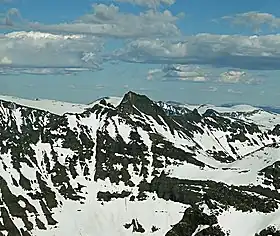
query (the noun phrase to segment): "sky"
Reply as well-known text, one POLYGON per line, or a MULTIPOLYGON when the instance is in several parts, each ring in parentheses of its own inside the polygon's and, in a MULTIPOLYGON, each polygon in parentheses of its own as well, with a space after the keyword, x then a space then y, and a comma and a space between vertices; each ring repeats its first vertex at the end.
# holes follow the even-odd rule
POLYGON ((123 96, 128 90, 147 95, 154 100, 173 101, 198 104, 207 103, 217 104, 232 103, 242 103, 258 105, 280 106, 280 83, 279 78, 280 70, 280 0, 274 0, 237 0, 233 1, 213 0, 107 0, 100 1, 86 0, 61 0, 57 1, 35 0, 0 0, 0 94, 33 99, 38 98, 61 100, 79 103, 89 103, 101 97, 110 96, 123 96))

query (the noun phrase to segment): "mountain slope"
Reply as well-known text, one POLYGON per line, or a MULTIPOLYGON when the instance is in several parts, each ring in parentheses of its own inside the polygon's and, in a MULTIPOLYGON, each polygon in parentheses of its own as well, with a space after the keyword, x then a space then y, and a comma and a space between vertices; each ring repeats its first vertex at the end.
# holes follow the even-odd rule
POLYGON ((279 166, 279 154, 280 130, 278 124, 252 123, 250 119, 241 119, 227 113, 223 114, 213 107, 204 111, 152 101, 145 96, 129 92, 119 101, 104 98, 84 108, 78 113, 54 113, 6 101, 0 101, 0 213, 0 235, 17 236, 46 235, 101 236, 162 235, 172 236, 203 235, 263 235, 279 235, 280 223, 279 166), (240 225, 246 221, 246 225, 240 229, 240 225))

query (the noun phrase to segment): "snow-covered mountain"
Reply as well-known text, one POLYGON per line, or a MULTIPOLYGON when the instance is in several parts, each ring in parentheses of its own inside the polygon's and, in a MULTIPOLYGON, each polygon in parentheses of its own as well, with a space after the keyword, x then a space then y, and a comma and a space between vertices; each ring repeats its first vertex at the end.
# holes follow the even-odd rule
POLYGON ((131 236, 135 235, 176 236, 229 235, 234 236, 257 236, 280 235, 280 134, 279 115, 267 112, 258 108, 243 106, 223 108, 206 105, 197 107, 152 101, 145 96, 129 92, 122 98, 105 98, 88 105, 74 104, 70 105, 56 102, 19 100, 1 96, 0 110, 0 235, 17 236, 66 236, 131 236))

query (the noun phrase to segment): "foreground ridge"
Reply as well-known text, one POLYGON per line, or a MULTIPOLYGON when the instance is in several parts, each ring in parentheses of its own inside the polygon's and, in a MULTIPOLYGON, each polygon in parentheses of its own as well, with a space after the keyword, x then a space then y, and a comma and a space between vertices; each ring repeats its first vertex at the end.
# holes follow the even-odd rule
POLYGON ((200 106, 195 107, 173 103, 156 102, 143 95, 129 92, 119 99, 106 97, 86 106, 56 114, 49 109, 41 109, 6 99, 0 101, 0 235, 17 236, 30 236, 34 235, 51 236, 80 236, 110 236, 114 235, 127 236, 139 235, 172 236, 200 236, 204 235, 257 236, 280 235, 280 158, 280 134, 279 115, 257 108, 235 107, 235 109, 200 106))

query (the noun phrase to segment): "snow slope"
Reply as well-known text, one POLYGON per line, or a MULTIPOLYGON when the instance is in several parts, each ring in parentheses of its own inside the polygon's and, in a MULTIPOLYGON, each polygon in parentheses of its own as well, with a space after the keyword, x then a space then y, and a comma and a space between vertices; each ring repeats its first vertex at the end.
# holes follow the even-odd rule
POLYGON ((12 102, 19 105, 25 106, 36 109, 44 110, 55 114, 62 115, 65 113, 69 112, 74 113, 82 113, 88 106, 84 104, 76 104, 65 102, 53 100, 41 99, 32 100, 20 98, 10 96, 6 96, 0 95, 0 100, 5 101, 12 102))
POLYGON ((234 117, 231 112, 217 109, 218 114, 205 110, 197 112, 189 108, 183 111, 179 107, 153 102, 145 96, 129 92, 122 98, 105 98, 88 105, 72 104, 50 101, 29 101, 15 98, 1 97, 0 108, 0 201, 0 235, 27 236, 35 235, 50 236, 80 235, 91 236, 176 235, 180 236, 219 235, 241 236, 256 235, 275 235, 280 228, 280 204, 279 147, 280 137, 277 126, 278 115, 274 114, 274 123, 266 122, 271 113, 252 113, 256 110, 245 106, 234 108, 241 112, 244 118, 234 117), (252 123, 256 114, 258 114, 258 122, 252 123), (246 225, 239 226, 246 221, 246 225))

